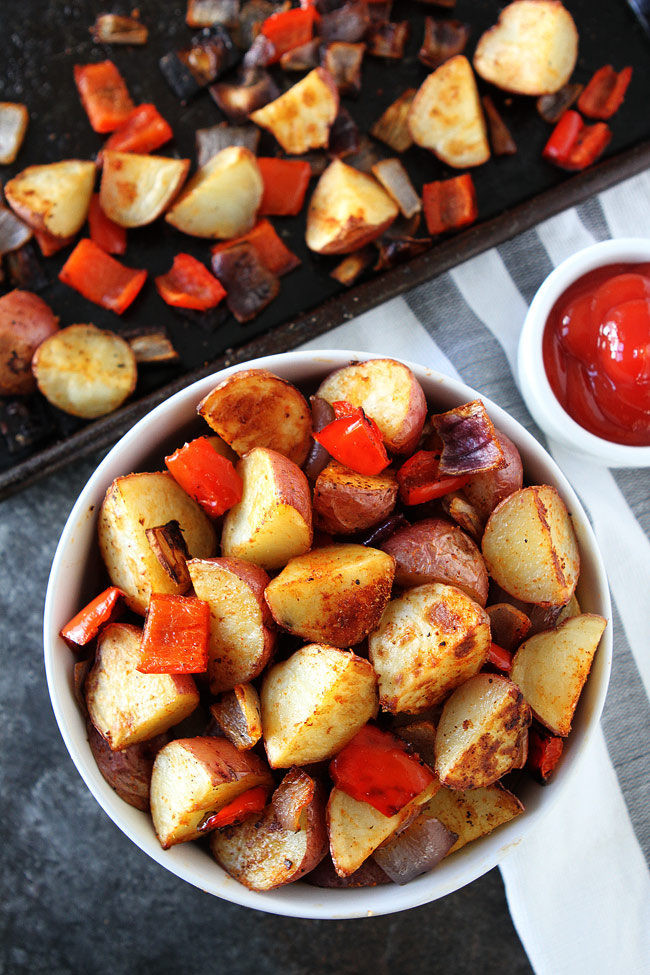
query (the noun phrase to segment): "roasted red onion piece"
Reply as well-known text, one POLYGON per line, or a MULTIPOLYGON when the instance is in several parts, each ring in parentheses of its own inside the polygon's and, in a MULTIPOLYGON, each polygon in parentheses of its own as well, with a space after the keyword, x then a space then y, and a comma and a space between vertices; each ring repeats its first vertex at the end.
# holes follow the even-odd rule
POLYGON ((424 40, 418 56, 420 61, 431 69, 435 69, 452 57, 462 53, 465 48, 470 35, 470 26, 456 20, 439 20, 433 17, 426 17, 424 40))
POLYGON ((245 69, 256 68, 263 68, 272 63, 276 55, 276 50, 274 45, 271 40, 261 33, 256 37, 251 46, 244 56, 243 61, 243 66, 245 69))
POLYGON ((201 167, 223 149, 232 146, 242 146, 249 149, 253 154, 257 153, 261 132, 255 125, 241 126, 232 126, 227 123, 220 123, 209 128, 197 130, 195 134, 197 158, 197 165, 201 167))
POLYGON ((433 768, 435 767, 435 741, 436 729, 433 723, 427 720, 417 720, 395 729, 395 733, 401 738, 406 741, 422 760, 426 764, 433 768))
POLYGON ((370 246, 368 246, 348 255, 330 272, 330 276, 345 286, 351 286, 359 277, 372 263, 374 259, 374 249, 370 246))
POLYGON ((323 888, 352 888, 373 887, 390 883, 390 879, 373 858, 369 858, 355 871, 347 877, 341 877, 337 874, 330 856, 329 852, 316 868, 303 878, 306 883, 323 888))
POLYGON ((262 263, 255 248, 250 243, 240 243, 214 254, 212 258, 212 270, 227 291, 226 303, 237 320, 242 323, 249 321, 262 311, 278 294, 280 287, 279 278, 275 275, 262 263))
POLYGON ((486 608, 490 621, 491 639, 499 646, 509 652, 514 652, 528 635, 532 624, 526 614, 511 604, 505 602, 495 604, 486 608))
POLYGON ((408 219, 421 211, 422 206, 421 201, 417 194, 403 165, 399 159, 394 159, 381 160, 372 167, 372 172, 398 205, 403 216, 408 219))
POLYGON ((488 604, 509 603, 527 617, 530 622, 530 628, 525 636, 530 637, 546 630, 554 628, 562 611, 563 606, 546 606, 524 602, 513 597, 491 579, 488 604))
POLYGON ((321 43, 320 38, 317 37, 281 55, 280 64, 283 70, 300 72, 307 71, 317 67, 320 63, 320 47, 321 43))
POLYGON ((240 57, 228 32, 223 27, 217 26, 206 30, 194 38, 190 47, 164 55, 159 62, 161 72, 176 95, 183 100, 190 98, 203 88, 215 81, 237 63, 240 57))
POLYGON ((357 124, 345 107, 341 107, 330 130, 328 148, 331 153, 341 158, 349 156, 359 151, 361 138, 357 124))
POLYGON ((11 284, 17 288, 34 292, 39 292, 49 284, 49 279, 44 269, 39 255, 33 241, 29 241, 26 245, 6 256, 5 264, 8 277, 11 284))
POLYGON ((371 128, 370 133, 373 137, 385 143, 396 152, 405 152, 413 143, 407 123, 408 114, 417 89, 408 89, 394 102, 389 106, 371 128))
POLYGON ((250 113, 276 99, 280 93, 279 89, 275 82, 267 72, 261 69, 248 69, 243 74, 239 84, 221 82, 209 87, 209 92, 220 109, 232 122, 242 122, 248 119, 250 113))
POLYGON ((394 22, 374 23, 370 28, 367 35, 367 45, 368 53, 373 56, 399 60, 403 58, 406 44, 409 36, 410 28, 409 22, 405 20, 400 22, 394 22))
POLYGON ((367 5, 359 0, 350 0, 344 5, 321 16, 319 28, 320 36, 325 43, 330 43, 334 41, 342 41, 353 43, 361 40, 365 34, 370 22, 367 5))
POLYGON ((485 115, 487 120, 491 147, 493 152, 496 156, 509 155, 514 155, 517 151, 517 146, 508 128, 497 109, 492 99, 489 95, 484 95, 482 101, 485 115))
POLYGON ((209 27, 214 25, 233 26, 237 23, 240 5, 238 0, 188 0, 186 16, 186 23, 191 27, 209 27))
POLYGON ((353 167, 369 174, 372 172, 372 168, 382 157, 381 153, 368 137, 362 134, 359 138, 359 143, 358 148, 348 155, 345 160, 347 164, 353 167))
POLYGON ((478 542, 481 538, 484 525, 484 520, 475 508, 461 492, 451 492, 440 499, 443 510, 457 525, 478 542))
POLYGON ((324 51, 322 63, 323 67, 330 72, 341 95, 357 97, 361 89, 361 70, 366 44, 342 42, 337 41, 328 45, 324 51))
POLYGON ((138 364, 172 362, 178 360, 179 356, 169 338, 163 330, 158 329, 154 331, 146 331, 128 334, 122 333, 132 350, 138 364))
POLYGON ((378 547, 390 538, 395 532, 401 528, 408 527, 409 523, 403 514, 398 513, 390 516, 377 525, 372 527, 363 535, 358 539, 358 543, 364 545, 372 547, 378 547))
POLYGON ((400 885, 406 884, 416 877, 432 869, 444 858, 459 837, 438 820, 420 815, 406 830, 385 845, 378 848, 373 854, 373 858, 393 881, 400 885))
POLYGON ((331 161, 326 152, 322 150, 314 150, 303 154, 294 155, 290 156, 293 160, 306 162, 310 165, 312 177, 317 177, 321 175, 329 165, 331 161))
POLYGON ((503 467, 505 460, 495 429, 481 401, 475 400, 446 412, 431 416, 432 425, 442 440, 443 444, 439 470, 440 476, 457 476, 467 474, 475 474, 503 467))
POLYGON ((315 780, 303 770, 298 768, 292 768, 284 777, 272 796, 272 804, 276 818, 283 829, 297 832, 300 827, 302 814, 312 801, 315 791, 315 780))
POLYGON ((99 43, 114 44, 145 45, 148 39, 148 30, 137 17, 130 17, 113 14, 99 14, 94 24, 89 30, 94 41, 99 43))
POLYGON ((389 228, 383 234, 380 241, 393 240, 401 240, 412 237, 418 232, 421 222, 421 213, 417 213, 410 218, 405 218, 401 213, 389 228))
POLYGON ((544 120, 550 124, 555 124, 569 107, 578 99, 584 87, 582 84, 568 83, 558 91, 552 94, 540 96, 536 102, 537 111, 544 120))
MULTIPOLYGON (((312 439, 312 444, 306 460, 303 466, 303 470, 308 479, 315 481, 318 476, 327 465, 331 459, 329 452, 320 444, 312 439)), ((331 405, 325 400, 317 396, 311 396, 310 401, 312 416, 312 431, 317 434, 324 427, 335 419, 334 411, 331 405)))
POLYGON ((0 164, 9 164, 14 161, 22 144, 28 124, 29 116, 26 106, 20 103, 0 102, 0 164))
POLYGON ((25 224, 10 210, 0 204, 0 256, 17 250, 24 246, 32 236, 32 229, 25 224))
POLYGON ((248 0, 241 8, 236 25, 233 29, 233 40, 240 49, 248 51, 259 32, 261 24, 278 9, 270 0, 248 0))
POLYGON ((373 269, 377 271, 390 269, 428 250, 432 243, 432 238, 423 238, 404 237, 395 239, 387 238, 381 239, 379 243, 379 257, 373 269))

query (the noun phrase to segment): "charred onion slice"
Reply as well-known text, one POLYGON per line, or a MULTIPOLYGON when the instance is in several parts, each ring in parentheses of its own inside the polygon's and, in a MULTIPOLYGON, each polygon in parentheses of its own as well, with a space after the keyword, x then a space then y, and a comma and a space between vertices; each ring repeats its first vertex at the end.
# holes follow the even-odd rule
POLYGON ((335 82, 340 94, 355 97, 361 92, 361 70, 366 44, 337 41, 328 45, 324 52, 322 64, 325 69, 329 71, 335 82))
POLYGON ((440 476, 455 476, 478 473, 503 467, 505 462, 503 453, 492 422, 480 400, 474 400, 446 412, 431 416, 432 425, 442 440, 443 445, 439 468, 440 476))
POLYGON ((136 16, 127 17, 115 14, 99 14, 90 31, 93 40, 98 43, 138 45, 145 45, 148 39, 148 30, 136 16))
POLYGON ((159 62, 160 69, 171 88, 179 98, 186 99, 197 93, 203 88, 214 82, 237 63, 240 57, 228 32, 221 25, 205 30, 193 40, 191 47, 164 55, 159 62))
POLYGON ((374 271, 388 270, 415 257, 429 249, 432 243, 432 238, 417 238, 409 237, 395 238, 385 237, 379 243, 379 257, 374 267, 374 271))
POLYGON ((310 165, 312 177, 318 177, 323 173, 329 164, 330 160, 325 151, 319 150, 315 150, 305 153, 291 156, 294 160, 307 162, 310 165))
POLYGON ((157 331, 126 334, 124 336, 131 348, 138 364, 169 362, 177 361, 179 356, 170 340, 164 331, 158 330, 157 331))
POLYGON ((0 256, 18 250, 26 244, 32 236, 32 229, 24 223, 10 210, 0 204, 0 256))
POLYGON ((418 55, 420 61, 431 69, 435 69, 448 59, 462 53, 465 48, 470 35, 470 26, 457 20, 439 20, 428 15, 425 19, 425 31, 423 43, 418 55))
POLYGON ((458 838, 456 833, 452 832, 439 820, 420 815, 408 828, 384 845, 374 851, 373 857, 393 882, 403 885, 437 865, 449 851, 458 838))
POLYGON ((166 574, 173 583, 179 587, 179 593, 185 593, 191 588, 191 580, 186 563, 190 556, 183 533, 177 520, 171 520, 164 525, 156 526, 145 529, 146 538, 154 555, 166 574))
POLYGON ((360 41, 364 36, 370 23, 367 5, 359 0, 349 0, 344 5, 321 16, 319 28, 320 36, 325 43, 330 43, 334 41, 342 41, 352 43, 360 41))
POLYGON ((392 0, 374 0, 368 7, 371 25, 389 22, 393 4, 392 0))
POLYGON ((29 116, 26 106, 20 103, 0 102, 0 164, 9 164, 14 161, 22 144, 28 124, 29 116))
POLYGON ((250 150, 253 154, 257 153, 260 136, 259 128, 251 125, 245 126, 232 126, 224 122, 205 129, 198 129, 195 134, 197 161, 197 167, 201 167, 223 149, 232 146, 241 146, 250 150))
POLYGON ((249 50, 259 31, 261 25, 267 18, 278 10, 275 4, 267 0, 249 0, 241 8, 237 22, 233 30, 233 39, 238 47, 242 50, 249 50))
POLYGON ((413 143, 407 121, 412 102, 417 89, 408 89, 394 102, 389 106, 371 128, 370 133, 373 137, 383 142, 396 152, 405 152, 413 143))
POLYGON ((278 87, 270 75, 262 69, 245 69, 238 84, 221 82, 211 86, 208 91, 220 109, 232 122, 241 122, 248 119, 249 114, 275 100, 280 94, 278 87))
POLYGON ((256 68, 265 68, 276 59, 276 49, 272 41, 264 35, 259 33, 251 46, 244 56, 243 65, 245 69, 256 68))
POLYGON ((18 250, 6 256, 5 265, 9 280, 14 287, 35 292, 40 291, 49 284, 49 279, 45 272, 34 243, 30 241, 18 250))
POLYGON ((346 257, 330 272, 330 276, 345 286, 351 286, 368 267, 372 264, 374 257, 374 251, 372 247, 368 246, 358 251, 354 252, 346 257))
POLYGON ((341 107, 330 131, 329 140, 329 152, 340 158, 348 156, 352 153, 356 153, 360 148, 360 133, 356 122, 345 108, 341 107))
MULTIPOLYGON (((331 460, 331 455, 324 447, 312 438, 312 442, 308 456, 303 466, 303 470, 308 479, 314 481, 331 460)), ((310 402, 312 417, 312 432, 317 433, 335 419, 335 413, 330 403, 318 396, 311 396, 310 402)))
POLYGON ((411 30, 407 20, 399 22, 372 23, 367 35, 367 45, 368 53, 373 56, 399 60, 403 58, 406 44, 411 30))
POLYGON ((208 27, 216 25, 227 26, 234 26, 237 22, 240 5, 239 0, 187 0, 186 24, 193 28, 208 27))
POLYGON ((280 64, 283 70, 290 72, 297 72, 308 71, 318 66, 320 62, 320 49, 321 39, 317 37, 283 54, 280 59, 280 64))
POLYGON ((303 769, 293 768, 286 774, 273 794, 271 803, 277 820, 284 829, 296 832, 300 829, 302 814, 312 801, 315 790, 315 782, 303 769))
POLYGON ((408 219, 421 211, 422 203, 411 182, 407 172, 400 160, 394 158, 379 161, 372 166, 372 172, 398 205, 403 216, 408 219))
POLYGON ((550 124, 557 123, 566 110, 571 107, 578 98, 583 90, 584 86, 580 84, 568 83, 555 93, 541 96, 537 99, 536 104, 537 110, 539 114, 544 120, 550 124))
POLYGON ((278 294, 280 286, 279 278, 262 263, 255 248, 250 243, 240 243, 212 255, 212 270, 227 292, 226 302, 230 310, 237 320, 242 323, 249 321, 262 311, 278 294))
MULTIPOLYGON (((410 526, 410 524, 402 513, 398 513, 390 516, 383 521, 369 529, 367 533, 362 536, 358 540, 359 544, 371 547, 377 548, 386 541, 399 529, 410 526)), ((400 734, 399 729, 396 733, 400 734)))
POLYGON ((482 102, 488 126, 488 131, 492 150, 495 155, 514 155, 517 151, 517 146, 508 128, 497 109, 492 99, 489 95, 482 96, 482 102))
POLYGON ((371 174, 372 168, 382 157, 381 153, 367 136, 362 134, 359 139, 359 144, 356 149, 346 156, 346 163, 360 171, 371 174))

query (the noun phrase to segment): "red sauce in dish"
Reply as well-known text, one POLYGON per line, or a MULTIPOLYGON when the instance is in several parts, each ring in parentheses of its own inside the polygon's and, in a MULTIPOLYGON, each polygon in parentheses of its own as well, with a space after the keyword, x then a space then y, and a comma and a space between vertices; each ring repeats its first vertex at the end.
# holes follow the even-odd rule
POLYGON ((584 428, 603 439, 631 446, 650 446, 650 263, 614 264, 599 268, 578 279, 557 300, 546 323, 542 345, 545 370, 554 393, 566 412, 584 428))

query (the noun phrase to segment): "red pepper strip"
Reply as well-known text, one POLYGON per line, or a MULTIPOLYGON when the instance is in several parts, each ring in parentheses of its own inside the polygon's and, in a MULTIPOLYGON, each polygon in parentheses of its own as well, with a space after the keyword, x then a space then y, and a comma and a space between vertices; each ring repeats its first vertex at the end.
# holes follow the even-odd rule
POLYGON ((208 818, 199 827, 201 833, 210 831, 214 829, 232 825, 242 822, 252 815, 261 813, 266 805, 268 790, 263 786, 257 786, 245 792, 238 796, 219 811, 208 818))
POLYGON ((76 290, 89 300, 120 315, 133 301, 143 286, 147 276, 147 272, 126 267, 107 254, 90 239, 81 239, 59 273, 59 279, 76 290))
POLYGON ((311 176, 311 166, 306 162, 266 157, 258 157, 257 161, 264 183, 264 190, 259 212, 263 215, 297 215, 302 208, 307 189, 311 176))
POLYGON ((123 78, 113 61, 107 60, 96 64, 74 65, 74 79, 84 108, 94 131, 100 133, 112 132, 126 122, 134 107, 123 78))
POLYGON ((606 65, 597 71, 580 95, 577 104, 580 111, 589 118, 605 120, 613 116, 620 107, 623 101, 632 76, 632 67, 626 67, 617 73, 611 65, 606 65))
POLYGON ((158 593, 151 593, 140 651, 140 661, 136 669, 141 673, 184 674, 203 673, 207 670, 210 623, 209 604, 195 597, 158 593))
POLYGON ((102 210, 99 200, 99 194, 92 194, 88 215, 89 232, 91 240, 104 251, 109 254, 125 254, 127 241, 126 229, 112 221, 102 210))
POLYGON ((492 642, 488 653, 487 662, 491 664, 498 669, 503 671, 509 673, 512 667, 513 659, 513 655, 500 646, 492 642))
POLYGON ((218 517, 241 500, 243 484, 231 461, 219 454, 205 437, 200 437, 188 443, 171 455, 165 458, 166 466, 179 485, 212 517, 218 517))
POLYGON ((34 229, 33 232, 35 238, 44 257, 50 257, 67 246, 73 241, 74 237, 60 238, 50 234, 47 230, 34 229))
POLYGON ((419 504, 442 497, 447 494, 461 489, 470 479, 471 475, 438 478, 440 457, 439 453, 430 451, 420 450, 407 460, 397 472, 400 497, 403 503, 407 505, 414 505, 419 504))
POLYGON ((611 140, 611 131, 605 123, 600 122, 590 126, 585 125, 580 115, 572 110, 567 110, 556 125, 543 151, 543 157, 561 168, 569 170, 581 170, 596 161, 611 140))
POLYGON ((528 745, 527 768, 542 784, 546 784, 557 765, 563 750, 563 742, 562 738, 547 733, 535 727, 530 727, 529 732, 528 745))
POLYGON ((271 41, 275 49, 275 54, 270 63, 276 63, 284 53, 307 42, 312 39, 315 11, 311 6, 306 8, 296 8, 272 14, 264 21, 261 27, 261 33, 271 41))
POLYGON ((578 112, 571 110, 567 110, 558 121, 542 153, 543 157, 549 161, 562 165, 567 158, 584 124, 578 112))
POLYGON ((424 184, 422 192, 423 207, 428 230, 431 235, 436 235, 471 224, 477 219, 478 213, 475 188, 470 174, 465 174, 446 180, 424 184))
POLYGON ((165 274, 155 278, 155 285, 161 297, 169 306, 199 310, 205 310, 216 307, 226 295, 226 291, 221 284, 206 268, 202 263, 188 254, 182 253, 175 256, 171 270, 165 274))
POLYGON ((107 623, 119 618, 123 609, 122 598, 124 594, 122 590, 113 585, 96 597, 69 621, 60 631, 60 636, 72 647, 83 647, 96 637, 101 627, 107 623))
POLYGON ((375 422, 364 414, 362 409, 352 407, 353 411, 329 423, 318 432, 313 434, 314 439, 324 447, 332 457, 352 470, 364 475, 376 475, 386 468, 390 461, 383 443, 380 431, 375 422))
POLYGON ((365 725, 343 749, 330 764, 330 774, 336 786, 355 799, 369 804, 386 816, 394 815, 435 780, 434 774, 414 756, 407 752, 406 743, 372 725, 365 725))
POLYGON ((145 153, 151 152, 173 138, 173 132, 169 124, 160 114, 154 104, 143 104, 134 109, 123 124, 117 129, 113 133, 104 144, 102 151, 113 150, 126 152, 145 153))
POLYGON ((216 245, 211 249, 213 254, 219 253, 231 247, 245 242, 251 244, 255 249, 261 261, 273 274, 282 275, 292 270, 300 265, 300 259, 287 248, 268 220, 262 219, 247 234, 216 245))

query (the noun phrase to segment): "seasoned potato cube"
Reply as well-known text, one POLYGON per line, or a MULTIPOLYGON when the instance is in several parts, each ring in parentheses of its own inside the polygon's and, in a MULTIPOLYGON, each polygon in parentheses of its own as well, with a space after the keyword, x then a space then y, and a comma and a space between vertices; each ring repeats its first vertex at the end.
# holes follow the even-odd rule
POLYGON ((489 786, 511 770, 523 767, 527 757, 528 728, 531 722, 531 711, 518 686, 503 676, 485 673, 476 675, 457 688, 445 703, 436 732, 436 771, 442 784, 454 789, 469 789, 489 786))
POLYGON ((420 815, 437 819, 456 834, 458 838, 450 850, 450 854, 458 850, 468 843, 487 834, 515 817, 524 811, 524 806, 517 797, 499 784, 495 783, 491 786, 463 791, 440 788, 434 797, 427 802, 420 815))
POLYGON ((199 695, 192 677, 188 675, 142 674, 136 669, 140 661, 141 630, 134 626, 116 623, 108 626, 99 637, 94 665, 86 678, 85 691, 89 718, 113 750, 118 750, 155 737, 181 721, 194 711, 199 702, 199 695))
POLYGON ((243 493, 241 501, 227 512, 224 522, 221 543, 222 555, 252 562, 268 570, 281 568, 293 557, 308 551, 312 542, 312 515, 310 491, 306 476, 295 463, 276 451, 265 448, 253 448, 238 464, 237 469, 243 481, 243 493))
POLYGON ((200 826, 205 819, 217 812, 243 792, 260 785, 271 787, 273 783, 269 770, 257 755, 239 752, 227 739, 208 737, 181 738, 171 742, 160 750, 155 760, 151 779, 150 802, 154 828, 163 848, 194 839, 201 835, 200 826))
POLYGON ((267 587, 265 597, 275 620, 283 628, 307 640, 328 643, 338 647, 348 647, 357 644, 377 625, 391 593, 394 571, 394 561, 391 556, 371 547, 351 544, 325 546, 291 560, 283 570, 267 587))
POLYGON ((332 534, 352 534, 376 524, 388 516, 396 505, 398 487, 395 473, 389 470, 374 476, 360 474, 333 460, 319 475, 314 486, 313 508, 317 527, 332 534))
POLYGON ((5 184, 4 191, 8 202, 14 211, 31 226, 60 239, 72 237, 80 230, 86 218, 95 181, 96 170, 94 162, 83 160, 65 160, 48 164, 29 166, 5 184))
POLYGON ((190 159, 176 159, 155 155, 105 150, 103 154, 102 176, 100 190, 100 203, 102 211, 114 222, 125 227, 139 227, 153 222, 166 208, 177 194, 187 175, 190 165, 190 159))
POLYGON ((195 501, 191 499, 167 472, 137 473, 117 478, 108 489, 99 516, 99 546, 112 583, 125 591, 127 605, 138 614, 145 615, 152 592, 182 594, 182 589, 170 577, 158 560, 147 539, 146 529, 162 525, 174 520, 178 522, 191 556, 205 559, 215 553, 216 539, 213 525, 195 501))
POLYGON ((511 494, 496 507, 488 520, 482 540, 482 551, 490 575, 498 585, 510 595, 525 602, 550 605, 563 605, 568 602, 576 587, 580 566, 579 548, 570 517, 565 505, 555 488, 547 485, 526 487, 511 494))
POLYGON ((260 567, 239 559, 192 559, 187 565, 196 597, 208 603, 210 610, 210 634, 208 652, 208 673, 211 693, 229 690, 258 676, 270 660, 275 648, 276 636, 272 618, 263 596, 270 577, 260 567))
POLYGON ((329 73, 321 68, 316 68, 273 101, 250 114, 251 120, 272 133, 287 154, 302 154, 310 149, 327 147, 330 128, 336 117, 339 106, 339 97, 335 82, 329 73))
POLYGON ((582 614, 565 620, 557 629, 540 633, 526 640, 519 648, 515 656, 511 673, 512 680, 519 685, 536 718, 555 734, 565 737, 569 734, 572 720, 580 694, 588 676, 595 653, 607 623, 603 617, 593 614, 582 614))
POLYGON ((335 755, 377 711, 376 676, 368 660, 327 645, 312 644, 300 649, 285 661, 277 664, 266 673, 261 690, 262 720, 265 746, 270 765, 275 768, 309 764, 335 755))
POLYGON ((261 706, 258 692, 252 684, 237 684, 232 690, 221 696, 219 700, 209 707, 214 720, 218 723, 226 737, 233 743, 238 750, 243 751, 250 749, 262 738, 261 706))
POLYGON ((484 663, 490 647, 489 619, 483 608, 457 588, 438 583, 432 583, 412 589, 388 604, 378 627, 369 637, 369 657, 378 675, 381 707, 388 711, 417 713, 442 701, 451 690, 476 673, 484 663))

